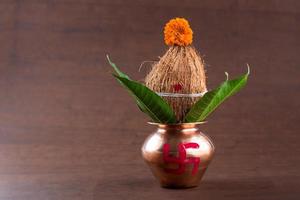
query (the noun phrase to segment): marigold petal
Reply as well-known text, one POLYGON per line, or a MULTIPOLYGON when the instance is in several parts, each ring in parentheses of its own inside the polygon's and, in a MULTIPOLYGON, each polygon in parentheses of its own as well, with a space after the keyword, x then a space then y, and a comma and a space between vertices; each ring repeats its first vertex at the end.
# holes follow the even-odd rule
POLYGON ((192 43, 193 36, 193 32, 187 20, 183 18, 175 18, 173 19, 172 19, 165 25, 164 30, 164 40, 167 45, 173 45, 186 46, 192 43))

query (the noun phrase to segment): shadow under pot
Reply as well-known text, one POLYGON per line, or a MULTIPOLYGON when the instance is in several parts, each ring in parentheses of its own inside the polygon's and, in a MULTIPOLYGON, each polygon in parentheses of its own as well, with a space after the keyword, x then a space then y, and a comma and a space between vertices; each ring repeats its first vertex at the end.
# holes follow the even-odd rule
POLYGON ((215 148, 210 138, 200 131, 199 126, 205 122, 200 123, 165 124, 149 123, 157 126, 156 131, 151 134, 145 141, 142 148, 142 154, 144 159, 149 166, 153 174, 159 181, 162 187, 173 188, 183 188, 194 187, 198 185, 214 155, 215 148))

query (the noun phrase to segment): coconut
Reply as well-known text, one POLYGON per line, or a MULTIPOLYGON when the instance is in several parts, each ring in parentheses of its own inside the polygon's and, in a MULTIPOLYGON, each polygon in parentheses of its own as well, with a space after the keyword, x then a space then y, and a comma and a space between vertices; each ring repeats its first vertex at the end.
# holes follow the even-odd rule
POLYGON ((200 55, 192 45, 192 35, 193 33, 189 25, 188 21, 182 18, 176 18, 169 21, 164 28, 165 42, 169 47, 165 54, 161 57, 159 61, 153 65, 151 71, 146 75, 145 82, 146 86, 156 92, 167 101, 174 111, 178 122, 182 122, 185 116, 195 102, 201 98, 202 94, 206 92, 206 79, 204 67, 204 63, 200 55))

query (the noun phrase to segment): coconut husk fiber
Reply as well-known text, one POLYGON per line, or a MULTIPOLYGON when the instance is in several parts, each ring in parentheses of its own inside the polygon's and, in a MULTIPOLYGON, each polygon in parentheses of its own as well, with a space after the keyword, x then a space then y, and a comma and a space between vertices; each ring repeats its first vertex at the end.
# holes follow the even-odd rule
MULTIPOLYGON (((145 83, 147 87, 158 93, 173 93, 188 94, 201 93, 206 91, 206 79, 203 61, 193 46, 189 45, 185 46, 171 45, 164 55, 160 59, 158 62, 153 65, 151 70, 148 74, 145 79, 145 83)), ((202 97, 178 97, 162 96, 168 103, 174 111, 178 122, 182 122, 185 116, 195 102, 202 97)))

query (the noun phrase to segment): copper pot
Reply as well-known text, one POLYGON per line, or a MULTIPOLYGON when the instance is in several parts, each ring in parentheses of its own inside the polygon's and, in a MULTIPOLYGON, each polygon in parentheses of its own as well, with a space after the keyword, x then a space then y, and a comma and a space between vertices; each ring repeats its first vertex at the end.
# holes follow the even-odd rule
POLYGON ((170 124, 162 124, 150 123, 158 126, 157 130, 148 137, 144 143, 142 149, 142 154, 144 159, 150 168, 155 177, 159 180, 162 187, 175 188, 179 188, 194 187, 198 185, 208 166, 213 157, 215 148, 211 140, 199 130, 199 125, 204 123, 185 123, 168 125, 170 124))

